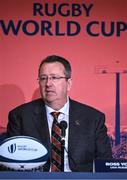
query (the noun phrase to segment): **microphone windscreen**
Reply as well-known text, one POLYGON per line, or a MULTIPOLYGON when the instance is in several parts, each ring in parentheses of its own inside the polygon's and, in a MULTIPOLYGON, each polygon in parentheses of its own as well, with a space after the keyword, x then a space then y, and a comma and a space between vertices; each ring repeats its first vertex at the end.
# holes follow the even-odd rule
POLYGON ((65 121, 61 121, 60 124, 60 128, 65 130, 67 127, 67 122, 65 121))

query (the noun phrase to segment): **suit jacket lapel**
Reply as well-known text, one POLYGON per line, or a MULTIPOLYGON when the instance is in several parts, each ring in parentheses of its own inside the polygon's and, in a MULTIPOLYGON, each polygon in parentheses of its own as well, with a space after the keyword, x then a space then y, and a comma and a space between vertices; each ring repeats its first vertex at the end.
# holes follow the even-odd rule
POLYGON ((38 133, 41 141, 48 146, 49 149, 50 145, 50 138, 48 124, 47 119, 45 106, 43 102, 42 100, 42 102, 38 104, 39 105, 35 107, 33 121, 34 119, 34 123, 38 133))
POLYGON ((77 143, 79 140, 78 134, 76 137, 76 132, 79 132, 80 124, 79 114, 76 107, 74 105, 72 100, 70 100, 70 104, 69 115, 69 133, 68 146, 68 150, 71 155, 72 155, 74 154, 76 149, 75 147, 77 143))

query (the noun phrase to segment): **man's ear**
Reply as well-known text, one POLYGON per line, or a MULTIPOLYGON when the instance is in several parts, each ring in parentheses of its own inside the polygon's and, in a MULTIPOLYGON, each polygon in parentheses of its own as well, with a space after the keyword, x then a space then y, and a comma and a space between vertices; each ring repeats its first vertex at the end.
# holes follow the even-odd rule
POLYGON ((68 86, 67 90, 70 91, 72 84, 72 78, 71 78, 69 79, 68 80, 68 86))

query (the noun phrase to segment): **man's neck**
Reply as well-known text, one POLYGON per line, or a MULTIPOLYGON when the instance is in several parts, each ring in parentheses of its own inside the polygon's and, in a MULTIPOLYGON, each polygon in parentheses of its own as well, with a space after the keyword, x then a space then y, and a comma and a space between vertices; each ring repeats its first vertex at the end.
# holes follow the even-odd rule
POLYGON ((46 105, 57 111, 61 109, 66 103, 68 99, 68 97, 66 100, 62 102, 62 103, 57 101, 53 102, 50 103, 46 102, 46 105))

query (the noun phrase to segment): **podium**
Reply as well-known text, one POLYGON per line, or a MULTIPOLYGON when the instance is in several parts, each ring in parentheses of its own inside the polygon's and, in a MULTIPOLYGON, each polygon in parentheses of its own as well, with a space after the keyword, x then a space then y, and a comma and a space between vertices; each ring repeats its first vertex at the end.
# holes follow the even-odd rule
POLYGON ((108 180, 123 180, 121 179, 127 180, 127 173, 80 173, 74 172, 60 173, 38 172, 9 172, 5 171, 7 172, 0 172, 0 180, 7 180, 11 179, 16 180, 21 180, 21 179, 25 180, 29 179, 30 180, 62 180, 90 180, 88 179, 95 180, 103 180, 101 179, 108 180))

